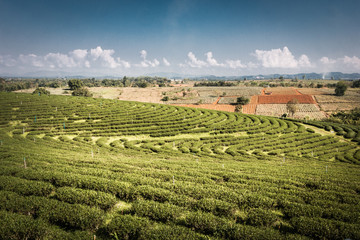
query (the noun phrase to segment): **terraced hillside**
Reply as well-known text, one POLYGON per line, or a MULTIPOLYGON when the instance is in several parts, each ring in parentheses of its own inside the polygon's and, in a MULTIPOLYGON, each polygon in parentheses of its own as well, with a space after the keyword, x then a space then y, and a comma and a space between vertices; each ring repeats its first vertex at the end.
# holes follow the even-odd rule
POLYGON ((275 118, 144 103, 62 96, 41 96, 24 94, 0 93, 0 219, 7 224, 0 225, 0 239, 34 239, 38 238, 89 239, 96 235, 98 239, 167 239, 171 238, 208 239, 304 239, 308 238, 337 239, 360 239, 360 217, 360 168, 359 127, 342 125, 331 126, 316 122, 304 123, 275 118))

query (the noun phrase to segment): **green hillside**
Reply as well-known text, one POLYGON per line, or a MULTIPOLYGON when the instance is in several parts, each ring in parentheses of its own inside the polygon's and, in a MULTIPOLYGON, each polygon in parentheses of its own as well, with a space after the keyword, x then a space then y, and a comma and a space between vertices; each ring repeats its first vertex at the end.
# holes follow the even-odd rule
POLYGON ((359 126, 317 122, 297 122, 275 118, 144 103, 65 96, 42 96, 26 94, 0 93, 0 223, 0 239, 95 239, 131 239, 356 239, 360 239, 360 135, 359 126))

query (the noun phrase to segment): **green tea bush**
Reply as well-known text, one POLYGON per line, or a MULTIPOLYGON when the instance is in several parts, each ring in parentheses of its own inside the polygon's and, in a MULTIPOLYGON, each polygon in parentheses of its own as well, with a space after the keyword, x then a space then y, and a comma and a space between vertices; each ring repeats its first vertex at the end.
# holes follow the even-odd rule
POLYGON ((97 206, 103 209, 108 209, 112 207, 116 202, 117 201, 115 196, 111 194, 105 193, 99 191, 89 190, 85 190, 76 188, 68 187, 61 187, 56 190, 56 195, 55 195, 58 200, 70 203, 74 203, 85 204, 91 206, 97 206))
POLYGON ((173 221, 180 217, 184 210, 178 206, 167 203, 159 203, 154 201, 150 201, 138 200, 134 202, 133 201, 131 211, 138 216, 145 217, 146 217, 152 220, 157 221, 166 222, 173 221))
POLYGON ((11 191, 24 195, 31 195, 46 196, 50 194, 51 192, 55 190, 54 186, 48 182, 34 181, 19 178, 10 176, 0 176, 0 189, 3 190, 11 191))
POLYGON ((149 228, 151 224, 149 220, 146 218, 136 216, 128 215, 116 215, 111 221, 109 224, 99 230, 108 238, 123 239, 141 239, 143 230, 149 228))
POLYGON ((1 210, 0 211, 0 239, 40 239, 44 237, 48 232, 48 224, 44 221, 42 219, 38 219, 34 220, 31 216, 26 216, 1 210))
POLYGON ((300 234, 313 238, 318 239, 360 239, 360 231, 359 224, 348 224, 338 221, 330 220, 319 218, 300 217, 296 217, 291 219, 291 223, 296 231, 300 234))
POLYGON ((199 200, 194 204, 193 209, 198 210, 200 210, 204 212, 210 212, 217 216, 230 217, 234 214, 235 210, 235 205, 231 204, 227 202, 211 198, 204 198, 199 200))
POLYGON ((270 210, 265 210, 258 208, 252 208, 254 209, 250 209, 247 214, 247 218, 246 223, 250 225, 257 226, 268 226, 266 227, 272 226, 279 220, 279 216, 270 210))

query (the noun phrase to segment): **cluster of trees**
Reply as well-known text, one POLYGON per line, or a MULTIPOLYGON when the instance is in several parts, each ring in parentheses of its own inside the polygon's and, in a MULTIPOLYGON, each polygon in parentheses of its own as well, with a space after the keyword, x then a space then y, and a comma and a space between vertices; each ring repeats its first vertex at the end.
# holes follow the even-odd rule
MULTIPOLYGON (((4 78, 0 78, 0 91, 4 91, 9 92, 23 89, 27 89, 40 87, 55 88, 63 87, 69 84, 69 82, 82 82, 82 86, 91 87, 102 87, 100 86, 109 87, 139 87, 143 88, 152 86, 156 86, 163 87, 170 86, 171 80, 166 78, 158 77, 126 77, 126 76, 121 79, 117 80, 110 79, 96 80, 95 78, 75 79, 68 80, 62 79, 37 79, 5 80, 4 78)), ((70 89, 72 87, 69 85, 70 89)))
POLYGON ((42 95, 50 95, 50 92, 44 88, 38 88, 40 87, 36 88, 36 90, 34 90, 32 94, 38 94, 39 96, 42 95))
POLYGON ((156 86, 163 87, 170 86, 171 80, 167 79, 168 78, 156 77, 126 77, 126 76, 122 78, 124 79, 118 80, 103 79, 100 83, 101 86, 110 87, 114 86, 119 87, 136 87, 145 88, 151 86, 156 86))
POLYGON ((76 79, 72 80, 70 80, 69 79, 68 84, 71 90, 73 90, 72 95, 75 96, 79 96, 92 97, 92 94, 88 89, 84 87, 84 83, 80 80, 76 79))
POLYGON ((211 86, 228 87, 232 86, 236 86, 237 84, 238 83, 234 82, 218 81, 200 81, 202 82, 198 82, 194 84, 194 87, 198 87, 207 86, 207 87, 211 86))

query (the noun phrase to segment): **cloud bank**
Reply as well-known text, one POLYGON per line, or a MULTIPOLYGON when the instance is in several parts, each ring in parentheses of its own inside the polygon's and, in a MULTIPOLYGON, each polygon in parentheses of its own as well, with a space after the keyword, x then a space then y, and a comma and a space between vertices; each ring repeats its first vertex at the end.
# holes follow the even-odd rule
POLYGON ((254 74, 291 72, 295 73, 308 71, 325 72, 335 71, 352 72, 360 72, 360 58, 356 56, 345 56, 337 58, 330 58, 326 56, 312 62, 306 54, 295 56, 288 47, 266 50, 257 49, 248 56, 254 60, 248 62, 244 62, 239 59, 217 59, 212 51, 205 52, 202 56, 198 57, 191 51, 187 53, 186 57, 183 61, 170 63, 167 56, 158 56, 160 60, 156 58, 149 59, 147 50, 141 50, 138 56, 138 60, 132 63, 119 57, 116 53, 114 49, 103 49, 100 45, 95 48, 89 49, 76 49, 67 53, 49 53, 42 56, 34 54, 21 54, 17 57, 13 57, 8 55, 0 55, 0 74, 8 73, 15 74, 21 74, 29 72, 33 72, 50 71, 54 72, 59 71, 86 74, 86 73, 99 75, 104 74, 144 74, 152 72, 161 71, 204 74, 239 74, 250 73, 254 74))

